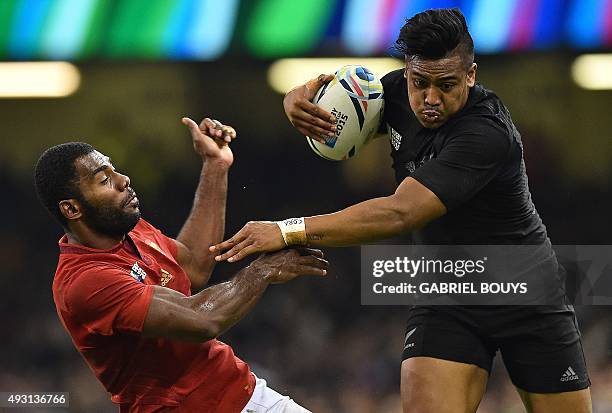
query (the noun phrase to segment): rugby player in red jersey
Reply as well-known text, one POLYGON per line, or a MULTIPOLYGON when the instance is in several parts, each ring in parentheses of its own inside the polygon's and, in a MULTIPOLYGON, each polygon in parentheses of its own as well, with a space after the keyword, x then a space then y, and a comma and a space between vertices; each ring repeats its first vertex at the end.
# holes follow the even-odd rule
POLYGON ((59 241, 60 255, 53 286, 53 295, 60 320, 71 336, 75 346, 123 412, 197 412, 304 413, 308 411, 287 397, 280 395, 251 373, 248 365, 236 357, 230 347, 215 339, 242 318, 258 301, 269 284, 282 283, 302 275, 326 275, 327 263, 319 250, 295 249, 261 256, 228 281, 204 289, 193 296, 190 289, 198 290, 206 285, 216 262, 207 247, 223 239, 228 171, 234 159, 228 144, 236 135, 234 129, 207 118, 199 125, 187 117, 183 122, 190 130, 195 151, 202 157, 203 165, 192 210, 176 239, 169 238, 140 217, 140 204, 129 178, 116 170, 110 159, 86 143, 72 142, 51 147, 40 156, 35 171, 36 190, 42 202, 63 227, 66 233, 59 241))

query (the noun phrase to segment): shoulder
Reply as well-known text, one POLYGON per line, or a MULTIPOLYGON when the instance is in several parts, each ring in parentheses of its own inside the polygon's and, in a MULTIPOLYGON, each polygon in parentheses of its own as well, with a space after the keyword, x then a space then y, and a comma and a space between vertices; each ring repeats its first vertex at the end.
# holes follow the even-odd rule
POLYGON ((90 255, 88 260, 76 260, 69 258, 65 258, 58 269, 53 285, 54 298, 56 299, 58 305, 62 304, 68 308, 74 307, 75 303, 81 304, 94 292, 116 282, 128 282, 135 281, 128 273, 118 266, 114 265, 108 261, 93 259, 90 255))
POLYGON ((449 126, 448 133, 444 146, 460 156, 467 158, 477 158, 489 161, 499 162, 503 161, 509 157, 513 143, 513 138, 506 128, 492 117, 475 114, 462 116, 449 126))
POLYGON ((403 75, 405 69, 397 69, 386 74, 381 78, 381 82, 385 93, 385 95, 396 92, 398 90, 398 86, 405 83, 403 75))

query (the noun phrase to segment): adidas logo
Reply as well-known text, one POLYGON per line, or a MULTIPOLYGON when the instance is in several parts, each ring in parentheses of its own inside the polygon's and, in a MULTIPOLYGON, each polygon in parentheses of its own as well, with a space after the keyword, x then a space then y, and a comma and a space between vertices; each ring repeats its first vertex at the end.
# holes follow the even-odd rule
POLYGON ((577 380, 579 379, 578 375, 575 373, 571 366, 567 368, 567 369, 563 374, 560 380, 562 382, 566 382, 570 381, 577 380))

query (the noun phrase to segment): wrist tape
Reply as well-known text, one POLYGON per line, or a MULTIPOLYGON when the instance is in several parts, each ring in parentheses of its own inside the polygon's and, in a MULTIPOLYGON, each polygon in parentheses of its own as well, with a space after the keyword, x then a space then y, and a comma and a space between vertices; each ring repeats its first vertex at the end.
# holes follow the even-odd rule
POLYGON ((280 229, 286 246, 297 245, 307 245, 307 240, 305 228, 305 219, 302 217, 298 218, 291 218, 276 222, 280 229))

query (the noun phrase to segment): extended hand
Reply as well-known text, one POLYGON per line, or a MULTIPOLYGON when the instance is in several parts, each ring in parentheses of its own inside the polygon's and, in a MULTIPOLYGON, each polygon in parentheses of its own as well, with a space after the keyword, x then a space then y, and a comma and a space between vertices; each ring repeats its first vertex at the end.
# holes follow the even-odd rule
POLYGON ((269 283, 274 284, 284 283, 302 275, 325 276, 329 265, 328 261, 324 259, 324 255, 321 251, 316 249, 301 248, 295 249, 293 248, 270 254, 264 254, 254 261, 251 265, 260 266, 265 273, 265 278, 269 283))
POLYGON ((281 233, 280 229, 276 223, 268 221, 250 221, 242 229, 229 239, 218 244, 212 246, 208 249, 212 252, 221 254, 215 257, 215 261, 222 261, 227 259, 230 262, 235 262, 251 254, 261 252, 268 252, 280 250, 286 246, 281 233))
POLYGON ((194 149, 203 159, 219 160, 229 167, 233 162, 233 153, 229 147, 229 143, 236 138, 236 132, 233 127, 225 125, 218 121, 208 118, 204 118, 199 126, 191 119, 185 116, 181 121, 189 128, 192 137, 194 149))
POLYGON ((322 74, 316 78, 310 80, 305 84, 297 87, 288 92, 285 97, 283 103, 285 112, 289 120, 296 129, 301 133, 323 143, 325 142, 320 136, 333 136, 336 130, 335 119, 329 112, 325 111, 318 106, 312 103, 316 93, 323 85, 330 82, 334 76, 322 74))

